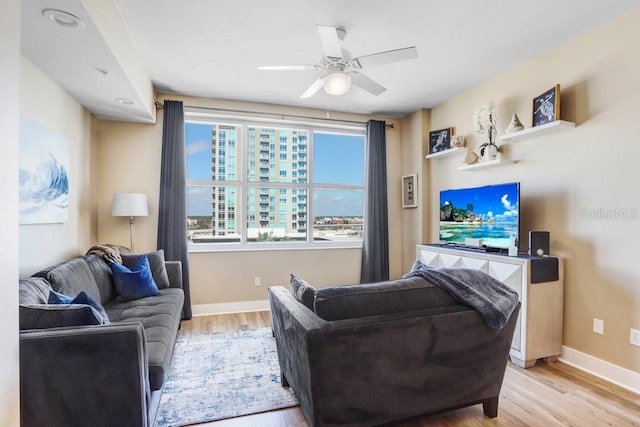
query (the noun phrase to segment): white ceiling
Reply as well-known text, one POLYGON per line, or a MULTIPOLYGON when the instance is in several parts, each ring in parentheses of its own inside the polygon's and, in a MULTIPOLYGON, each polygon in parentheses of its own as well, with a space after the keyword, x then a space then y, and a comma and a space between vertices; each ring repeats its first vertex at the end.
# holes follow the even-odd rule
POLYGON ((128 0, 24 0, 23 5, 22 28, 23 54, 98 117, 137 121, 153 121, 152 102, 145 95, 143 75, 150 79, 156 92, 276 104, 401 117, 422 108, 430 108, 459 93, 639 8, 640 0, 518 0, 397 0, 393 1, 375 0, 181 0, 136 1, 128 0), (365 69, 363 73, 388 89, 377 97, 355 86, 343 96, 331 96, 321 91, 309 99, 300 99, 300 95, 320 76, 313 71, 257 71, 259 65, 317 64, 323 59, 316 23, 344 28, 348 32, 342 47, 355 56, 411 46, 417 46, 419 58, 365 69), (40 14, 43 8, 59 8, 80 17, 85 23, 84 31, 70 30, 52 24, 40 14), (119 97, 132 99, 134 104, 126 107, 114 101, 119 97), (109 71, 106 76, 96 68, 109 71), (121 45, 129 42, 129 51, 121 45))

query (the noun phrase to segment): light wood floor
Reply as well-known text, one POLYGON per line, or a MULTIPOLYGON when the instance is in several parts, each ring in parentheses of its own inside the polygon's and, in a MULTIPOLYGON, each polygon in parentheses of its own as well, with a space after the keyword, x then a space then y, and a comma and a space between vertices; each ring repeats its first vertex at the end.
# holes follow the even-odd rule
MULTIPOLYGON (((593 427, 598 426, 640 426, 640 396, 561 362, 549 364, 539 363, 530 369, 521 369, 510 363, 507 368, 500 397, 498 418, 492 419, 486 418, 480 405, 390 424, 387 427, 458 426, 464 427, 491 426, 538 426, 542 427, 559 426, 593 427)), ((271 326, 268 312, 198 317, 182 323, 182 333, 215 332, 257 328, 271 326)), ((197 425, 201 427, 255 427, 308 426, 300 409, 297 407, 197 425)))

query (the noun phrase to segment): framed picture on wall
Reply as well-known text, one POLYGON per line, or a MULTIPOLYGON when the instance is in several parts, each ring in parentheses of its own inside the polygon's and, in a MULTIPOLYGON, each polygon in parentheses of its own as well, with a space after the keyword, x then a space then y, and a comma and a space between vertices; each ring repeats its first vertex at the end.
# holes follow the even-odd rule
POLYGON ((533 101, 533 111, 532 126, 537 126, 552 122, 560 119, 560 85, 556 84, 553 88, 534 98, 533 101))
POLYGON ((69 143, 66 138, 53 132, 47 128, 22 116, 20 124, 19 163, 20 184, 19 189, 19 224, 41 224, 64 223, 69 220, 69 143))
POLYGON ((450 149, 451 137, 453 132, 453 128, 447 128, 442 130, 432 131, 429 134, 429 154, 433 154, 450 149))
POLYGON ((417 174, 410 174, 402 177, 402 208, 414 208, 418 206, 417 193, 417 174))

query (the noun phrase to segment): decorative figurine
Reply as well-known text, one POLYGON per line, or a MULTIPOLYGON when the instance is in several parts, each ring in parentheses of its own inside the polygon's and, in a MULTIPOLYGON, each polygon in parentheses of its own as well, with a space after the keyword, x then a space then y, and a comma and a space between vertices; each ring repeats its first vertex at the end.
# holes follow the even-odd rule
POLYGON ((465 140, 463 135, 454 135, 451 140, 450 146, 453 148, 463 147, 465 144, 465 140))
POLYGON ((523 125, 520 121, 515 111, 514 111, 510 122, 505 131, 505 133, 509 134, 518 131, 525 129, 523 125))
POLYGON ((472 149, 469 149, 466 154, 465 156, 464 163, 470 165, 475 163, 478 162, 479 157, 478 156, 472 149))

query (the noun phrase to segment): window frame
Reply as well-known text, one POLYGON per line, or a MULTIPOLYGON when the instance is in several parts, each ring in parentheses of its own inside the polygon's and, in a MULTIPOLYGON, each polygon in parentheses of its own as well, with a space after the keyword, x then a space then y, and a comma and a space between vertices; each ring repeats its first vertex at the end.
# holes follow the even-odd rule
MULTIPOLYGON (((235 158, 237 181, 215 180, 191 180, 185 177, 187 187, 200 186, 209 187, 222 186, 238 188, 238 201, 234 221, 239 224, 240 242, 200 243, 188 242, 188 252, 194 252, 284 250, 362 248, 362 240, 328 241, 314 241, 314 199, 313 195, 315 190, 354 190, 363 192, 363 229, 366 222, 367 187, 368 177, 367 144, 366 125, 345 125, 338 121, 320 123, 304 121, 267 119, 260 117, 231 116, 189 111, 185 108, 185 124, 190 123, 240 126, 241 142, 236 144, 237 154, 235 158), (307 183, 249 181, 248 155, 250 142, 248 136, 248 130, 250 126, 293 129, 307 132, 307 183), (273 188, 278 190, 305 189, 307 201, 306 241, 280 242, 248 242, 249 205, 248 198, 249 188, 273 188), (364 185, 315 183, 312 179, 314 175, 314 133, 360 136, 364 139, 363 155, 364 185)), ((287 176, 291 180, 291 172, 287 176)))

